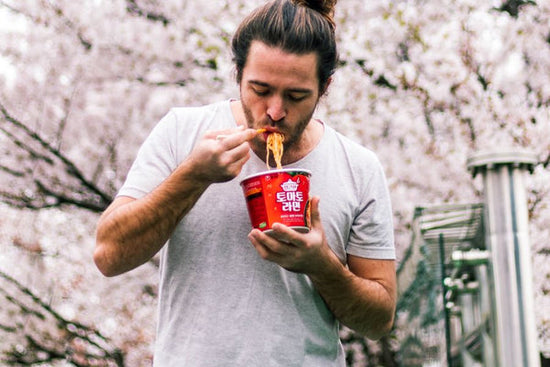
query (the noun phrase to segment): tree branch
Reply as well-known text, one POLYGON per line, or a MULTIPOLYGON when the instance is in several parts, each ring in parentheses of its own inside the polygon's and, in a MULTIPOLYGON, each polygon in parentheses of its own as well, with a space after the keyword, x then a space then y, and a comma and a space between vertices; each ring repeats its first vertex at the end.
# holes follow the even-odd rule
POLYGON ((100 365, 110 365, 114 363, 118 366, 124 366, 124 360, 122 352, 118 349, 108 345, 108 339, 97 330, 84 324, 66 319, 57 312, 31 290, 6 273, 0 270, 0 280, 15 288, 16 294, 9 294, 5 285, 0 287, 0 291, 8 302, 17 307, 20 312, 43 323, 51 325, 46 325, 49 329, 56 328, 59 332, 58 337, 52 336, 50 331, 27 330, 32 323, 21 323, 14 320, 14 325, 0 325, 0 332, 15 333, 22 333, 26 342, 24 348, 12 348, 11 351, 4 352, 7 358, 3 361, 9 364, 24 365, 32 365, 60 360, 66 360, 76 366, 86 366, 99 365, 88 361, 103 361, 100 365), (72 346, 76 339, 80 341, 78 350, 72 346), (25 304, 30 301, 30 305, 25 304))
POLYGON ((160 13, 145 10, 138 5, 136 0, 126 0, 126 8, 129 13, 140 17, 144 17, 149 20, 156 22, 161 22, 166 27, 171 21, 167 17, 160 13))
POLYGON ((33 172, 17 170, 3 165, 0 170, 7 173, 16 178, 31 178, 36 186, 39 194, 57 198, 54 206, 46 200, 40 205, 27 196, 7 193, 6 191, 0 192, 1 197, 8 203, 12 205, 19 199, 21 206, 29 208, 40 208, 69 204, 97 212, 103 211, 112 200, 112 196, 102 190, 93 182, 87 179, 82 171, 67 157, 38 134, 10 114, 0 101, 0 118, 9 123, 14 129, 39 147, 41 151, 24 142, 22 138, 19 138, 5 127, 0 126, 0 131, 10 138, 15 145, 27 154, 34 160, 39 160, 51 166, 58 164, 62 167, 62 171, 75 180, 78 187, 64 187, 65 191, 61 192, 52 187, 59 186, 59 182, 66 182, 54 171, 49 179, 50 183, 46 183, 42 180, 32 178, 33 172))
POLYGON ((522 7, 526 5, 537 5, 535 1, 531 0, 506 0, 501 6, 497 8, 492 8, 495 10, 508 13, 511 17, 516 18, 517 18, 522 7))
MULTIPOLYGON (((53 5, 51 1, 46 3, 53 9, 55 15, 61 18, 63 22, 63 24, 73 31, 76 32, 76 36, 80 43, 84 48, 87 51, 91 49, 93 45, 90 41, 86 39, 82 33, 78 28, 75 23, 66 16, 61 8, 53 5)), ((39 17, 34 16, 14 7, 10 5, 5 3, 4 1, 0 1, 0 5, 8 9, 14 13, 19 14, 29 19, 36 24, 41 24, 47 27, 49 26, 48 21, 43 19, 39 17)))

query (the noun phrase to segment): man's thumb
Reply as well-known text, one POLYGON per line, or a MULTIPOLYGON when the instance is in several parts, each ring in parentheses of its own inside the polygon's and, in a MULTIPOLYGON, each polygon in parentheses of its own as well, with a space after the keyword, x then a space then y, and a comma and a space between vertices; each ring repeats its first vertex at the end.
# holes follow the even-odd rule
POLYGON ((321 225, 321 221, 319 207, 320 197, 318 196, 313 196, 311 199, 310 203, 311 221, 311 225, 312 229, 315 228, 319 227, 321 225))

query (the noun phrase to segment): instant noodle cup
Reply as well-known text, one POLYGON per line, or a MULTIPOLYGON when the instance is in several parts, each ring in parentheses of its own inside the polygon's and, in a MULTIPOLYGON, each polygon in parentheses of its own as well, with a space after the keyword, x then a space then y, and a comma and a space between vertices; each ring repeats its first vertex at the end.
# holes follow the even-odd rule
POLYGON ((273 223, 281 223, 299 232, 305 233, 309 232, 310 221, 309 208, 309 192, 311 172, 303 169, 281 169, 266 171, 246 177, 241 183, 252 227, 267 232, 271 230, 273 223))

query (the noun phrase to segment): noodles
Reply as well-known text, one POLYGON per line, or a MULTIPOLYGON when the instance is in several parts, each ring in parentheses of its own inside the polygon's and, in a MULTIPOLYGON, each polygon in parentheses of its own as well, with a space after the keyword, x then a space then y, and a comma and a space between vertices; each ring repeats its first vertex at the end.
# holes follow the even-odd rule
POLYGON ((270 164, 269 166, 270 150, 273 154, 273 157, 275 161, 277 169, 282 169, 281 161, 283 153, 283 145, 284 137, 281 133, 273 132, 268 134, 266 142, 266 164, 268 169, 271 169, 270 164))

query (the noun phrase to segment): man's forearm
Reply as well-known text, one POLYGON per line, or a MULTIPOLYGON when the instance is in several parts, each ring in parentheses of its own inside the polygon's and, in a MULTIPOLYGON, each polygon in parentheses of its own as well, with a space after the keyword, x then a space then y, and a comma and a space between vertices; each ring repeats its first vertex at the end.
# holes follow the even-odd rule
POLYGON ((191 209, 210 184, 217 182, 226 182, 237 176, 250 156, 250 146, 248 142, 257 135, 257 130, 238 128, 207 132, 197 143, 189 155, 161 184, 142 199, 136 200, 129 198, 116 198, 100 219, 98 226, 94 259, 99 269, 106 275, 116 275, 134 268, 146 262, 159 251, 171 235, 179 222, 191 209), (217 139, 220 134, 224 134, 225 138, 217 139))
POLYGON ((191 179, 188 170, 191 168, 183 164, 152 192, 138 200, 122 200, 122 204, 113 208, 108 208, 101 218, 98 224, 96 240, 97 244, 94 259, 99 269, 107 276, 114 276, 130 270, 144 263, 153 257, 162 247, 170 237, 178 223, 193 206, 209 185, 191 179))
POLYGON ((366 279, 355 274, 347 268, 334 256, 327 267, 320 272, 309 276, 315 287, 321 295, 329 308, 341 323, 360 334, 372 339, 378 339, 390 331, 393 324, 395 308, 395 290, 385 285, 383 280, 379 281, 371 279, 366 279))

